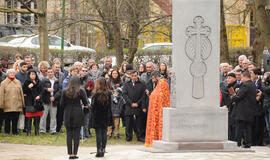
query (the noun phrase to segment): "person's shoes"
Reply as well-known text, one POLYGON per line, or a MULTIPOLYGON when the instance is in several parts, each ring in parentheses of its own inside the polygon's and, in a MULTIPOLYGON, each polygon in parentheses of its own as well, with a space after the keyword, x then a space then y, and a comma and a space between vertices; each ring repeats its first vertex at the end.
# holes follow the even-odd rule
POLYGON ((107 136, 108 141, 111 137, 112 136, 107 136))
POLYGON ((145 139, 143 138, 138 138, 137 141, 141 142, 145 142, 145 139))
POLYGON ((130 142, 131 140, 132 142, 132 138, 126 138, 126 141, 130 142))
POLYGON ((100 152, 96 152, 98 153, 94 156, 97 157, 102 157, 102 153, 100 152))
POLYGON ((240 147, 241 147, 241 142, 237 142, 237 146, 240 147))
POLYGON ((31 131, 27 131, 27 136, 31 136, 31 131))
POLYGON ((251 148, 251 146, 249 145, 244 145, 243 148, 251 148))
POLYGON ((15 132, 17 133, 13 133, 13 135, 19 135, 19 132, 15 132))
POLYGON ((27 129, 23 129, 23 132, 26 133, 27 131, 27 129))
POLYGON ((56 132, 52 132, 51 135, 56 135, 56 132))
POLYGON ((69 159, 75 159, 74 156, 69 156, 69 159))
POLYGON ((78 159, 80 157, 76 156, 73 156, 73 159, 78 159))
POLYGON ((114 139, 119 139, 120 138, 118 134, 117 136, 114 136, 114 139))
POLYGON ((40 134, 43 135, 46 133, 42 131, 41 130, 40 134))
POLYGON ((104 157, 105 153, 105 149, 103 147, 101 150, 101 157, 104 157))

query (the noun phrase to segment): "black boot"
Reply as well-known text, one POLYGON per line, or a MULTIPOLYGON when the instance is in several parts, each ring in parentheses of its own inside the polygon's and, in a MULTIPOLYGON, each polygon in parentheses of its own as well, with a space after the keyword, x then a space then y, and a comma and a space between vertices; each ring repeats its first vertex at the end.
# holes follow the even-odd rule
POLYGON ((95 157, 103 157, 102 154, 101 149, 98 148, 97 151, 97 155, 96 153, 95 157))
POLYGON ((31 130, 32 120, 33 119, 29 118, 27 120, 27 136, 31 136, 31 130))
POLYGON ((35 131, 35 135, 38 136, 39 134, 39 127, 40 121, 40 117, 35 117, 34 120, 35 131))
POLYGON ((101 151, 101 157, 104 157, 105 153, 105 148, 102 148, 101 151))

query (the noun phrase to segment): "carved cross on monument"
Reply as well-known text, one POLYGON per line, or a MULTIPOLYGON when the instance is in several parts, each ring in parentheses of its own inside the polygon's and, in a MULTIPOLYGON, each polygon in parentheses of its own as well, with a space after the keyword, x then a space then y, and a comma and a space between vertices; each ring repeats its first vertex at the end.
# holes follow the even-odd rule
POLYGON ((185 50, 187 56, 192 62, 190 66, 190 73, 193 77, 192 97, 198 99, 203 98, 204 94, 204 80, 203 78, 207 71, 207 69, 206 65, 204 61, 211 55, 212 45, 208 37, 211 32, 211 28, 207 26, 203 26, 204 21, 203 17, 199 16, 196 16, 193 20, 194 26, 191 26, 187 27, 186 32, 187 37, 188 35, 188 40, 186 41, 185 50))

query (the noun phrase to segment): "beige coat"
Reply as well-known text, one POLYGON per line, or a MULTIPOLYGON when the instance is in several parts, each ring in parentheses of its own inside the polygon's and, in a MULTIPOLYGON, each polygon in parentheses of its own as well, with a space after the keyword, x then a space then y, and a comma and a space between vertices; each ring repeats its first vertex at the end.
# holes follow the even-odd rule
POLYGON ((12 82, 9 78, 7 78, 1 83, 0 88, 0 108, 4 110, 4 112, 22 112, 22 109, 25 105, 24 101, 24 97, 22 87, 20 81, 19 81, 16 79, 15 78, 12 82))

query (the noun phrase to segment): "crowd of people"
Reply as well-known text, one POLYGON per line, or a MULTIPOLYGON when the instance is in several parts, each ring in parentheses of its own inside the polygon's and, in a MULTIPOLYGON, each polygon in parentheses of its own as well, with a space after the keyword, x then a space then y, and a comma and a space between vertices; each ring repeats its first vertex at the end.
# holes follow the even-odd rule
POLYGON ((238 59, 238 65, 234 68, 227 63, 221 63, 220 66, 220 106, 228 109, 229 113, 228 122, 228 138, 229 140, 237 142, 238 146, 241 146, 245 148, 249 148, 252 146, 264 146, 270 144, 270 86, 270 72, 264 72, 263 68, 257 67, 251 62, 249 60, 245 55, 241 55, 238 59))
MULTIPOLYGON (((48 132, 53 135, 63 131, 62 128, 63 122, 66 128, 68 153, 71 159, 76 159, 80 140, 93 137, 90 128, 94 128, 96 133, 97 157, 104 157, 107 140, 111 138, 118 139, 120 138, 119 130, 121 122, 125 130, 125 137, 126 141, 132 141, 134 132, 138 141, 145 143, 146 147, 152 146, 153 140, 160 140, 162 137, 162 108, 166 107, 170 107, 170 88, 171 78, 173 70, 168 68, 166 63, 160 63, 158 66, 150 61, 145 64, 139 64, 135 67, 127 62, 123 62, 120 68, 116 66, 112 66, 112 58, 106 57, 104 64, 98 64, 91 58, 86 65, 81 62, 76 62, 70 67, 68 71, 62 66, 61 59, 55 58, 51 64, 47 61, 43 61, 39 62, 37 67, 33 66, 31 56, 22 57, 19 53, 14 59, 0 65, 0 133, 4 127, 3 133, 16 135, 25 133, 31 137, 31 127, 34 126, 33 134, 38 135, 48 132)), ((220 63, 220 107, 228 108, 228 139, 237 142, 238 146, 249 148, 253 145, 265 145, 270 144, 270 72, 262 73, 265 71, 251 63, 245 55, 241 55, 238 59, 238 65, 234 68, 227 63, 220 63)))
POLYGON ((151 146, 153 140, 161 139, 162 127, 162 107, 170 107, 170 80, 173 70, 168 68, 166 63, 155 64, 151 62, 134 66, 124 61, 119 69, 117 66, 112 66, 112 59, 106 56, 104 64, 98 64, 91 58, 86 65, 81 62, 76 62, 67 70, 62 66, 61 59, 55 58, 51 64, 47 61, 40 61, 36 67, 32 63, 32 58, 29 56, 23 57, 18 53, 14 59, 0 65, 0 132, 16 135, 26 133, 28 137, 33 133, 37 136, 48 132, 53 135, 63 131, 62 126, 64 122, 66 128, 68 153, 71 159, 76 159, 80 139, 92 138, 91 128, 95 129, 96 134, 97 152, 96 157, 104 157, 107 140, 109 138, 120 139, 119 129, 121 120, 125 131, 125 137, 126 141, 132 141, 134 132, 138 141, 144 142, 146 146, 151 146), (31 126, 35 127, 31 133, 31 126), (152 116, 148 116, 148 110, 152 116), (155 106, 158 105, 159 109, 155 106))

